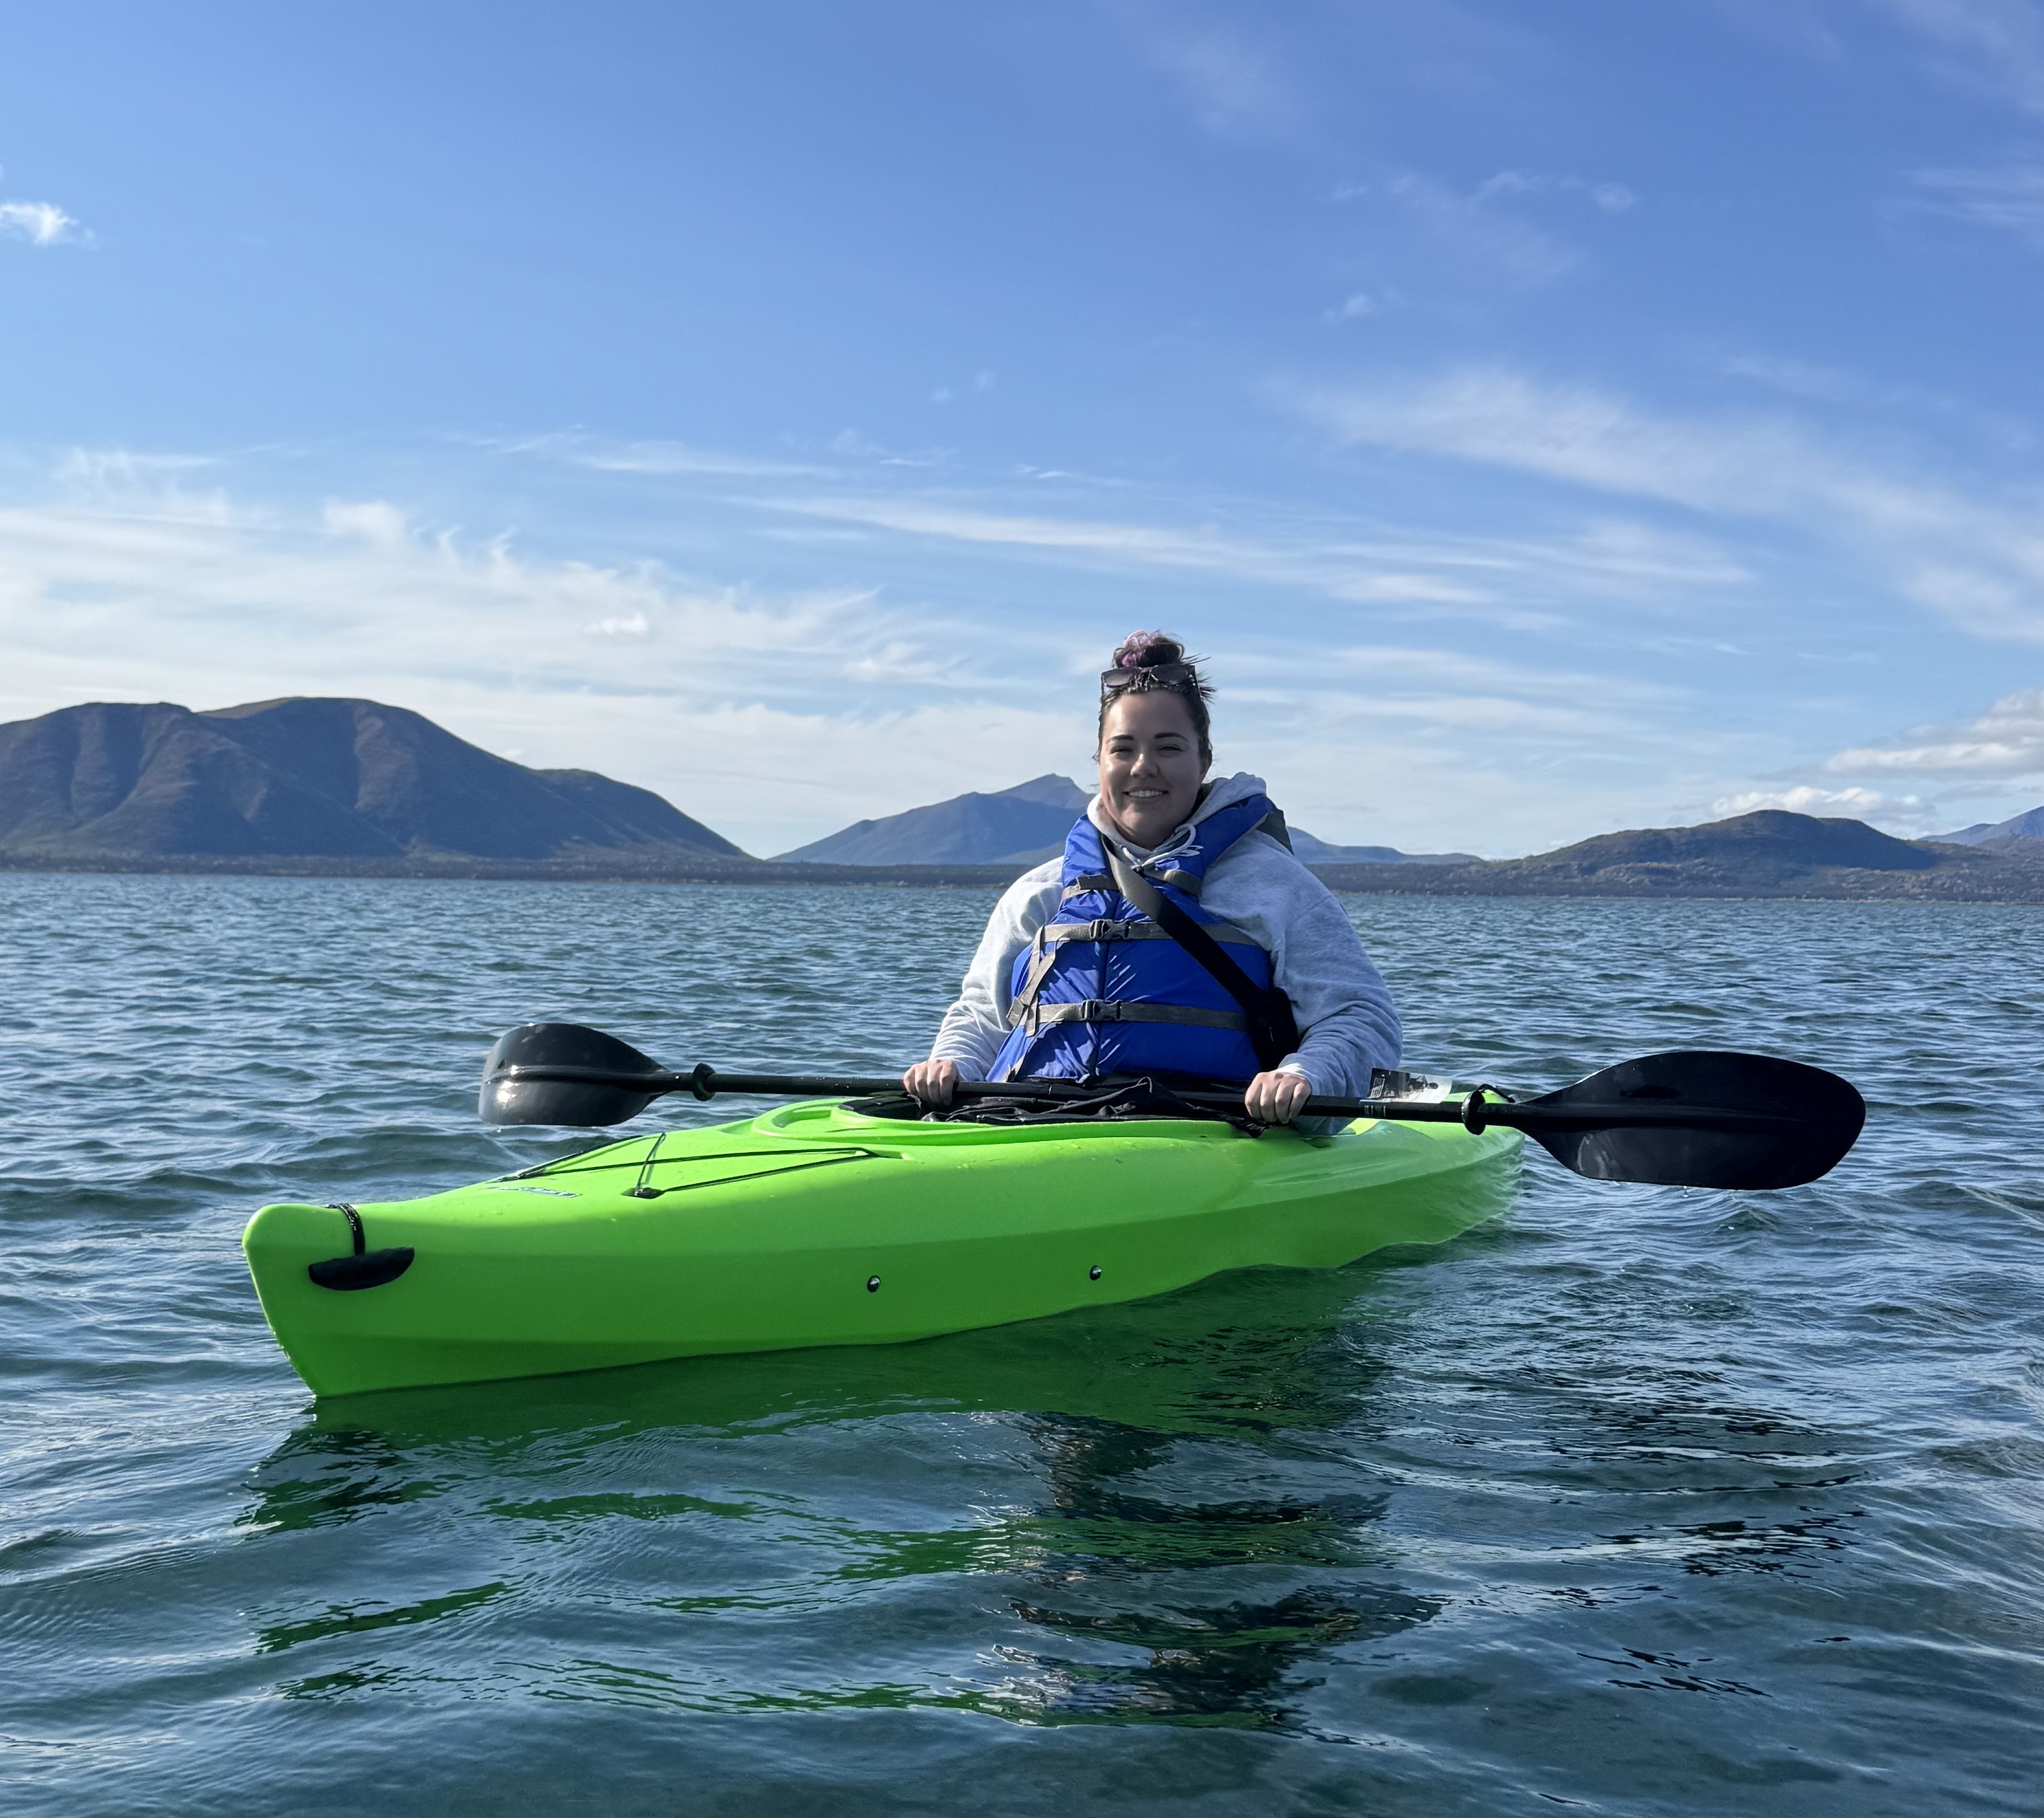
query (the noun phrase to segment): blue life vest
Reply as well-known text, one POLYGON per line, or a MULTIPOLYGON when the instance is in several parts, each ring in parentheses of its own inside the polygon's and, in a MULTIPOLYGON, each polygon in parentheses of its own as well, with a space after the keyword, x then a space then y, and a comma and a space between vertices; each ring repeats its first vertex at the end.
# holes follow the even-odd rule
MULTIPOLYGON (((993 1080, 1024 1077, 1092 1079, 1115 1075, 1158 1075, 1245 1082, 1262 1070, 1242 1005, 1190 953, 1116 890, 1099 832, 1083 814, 1068 834, 1061 874, 1062 897, 1056 913, 1014 961, 1010 982, 1009 1033, 989 1072, 993 1080)), ((1201 925, 1259 990, 1269 990, 1274 976, 1271 956, 1243 930, 1222 922, 1201 907, 1197 896, 1210 866, 1238 840, 1277 814, 1268 798, 1260 794, 1223 808, 1196 825, 1192 838, 1143 873, 1170 903, 1201 925)))

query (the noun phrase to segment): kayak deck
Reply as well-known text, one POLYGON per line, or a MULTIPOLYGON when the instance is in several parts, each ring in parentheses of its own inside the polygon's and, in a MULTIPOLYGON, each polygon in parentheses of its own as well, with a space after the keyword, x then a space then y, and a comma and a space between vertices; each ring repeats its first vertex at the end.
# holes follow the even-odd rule
POLYGON ((559 1373, 695 1355, 908 1340, 1168 1292, 1228 1269, 1333 1267, 1389 1245, 1439 1242, 1501 1211, 1516 1179, 1521 1140, 1513 1130, 1361 1121, 1329 1137, 1278 1128, 1252 1139, 1224 1123, 1172 1120, 1015 1127, 881 1119, 825 1101, 796 1104, 736 1122, 632 1138, 498 1179, 415 1199, 357 1208, 367 1248, 414 1252, 395 1275, 353 1291, 317 1285, 308 1267, 350 1253, 351 1222, 336 1207, 288 1203, 263 1207, 246 1228, 244 1248, 271 1327, 306 1383, 319 1394, 559 1373))

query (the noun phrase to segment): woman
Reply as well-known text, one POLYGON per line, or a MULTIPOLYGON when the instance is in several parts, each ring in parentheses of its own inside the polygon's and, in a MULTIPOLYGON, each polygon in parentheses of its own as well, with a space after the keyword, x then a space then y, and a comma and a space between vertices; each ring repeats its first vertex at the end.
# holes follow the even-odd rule
POLYGON ((1156 632, 1125 639, 1101 679, 1097 794, 1070 832, 1063 855, 1024 874, 1002 896, 928 1058, 904 1074, 907 1091, 929 1105, 950 1104, 960 1080, 1132 1076, 1242 1082, 1249 1114, 1263 1122, 1289 1122, 1310 1095, 1366 1096, 1373 1070, 1397 1066, 1401 1024, 1382 980, 1333 896, 1290 852, 1283 820, 1255 777, 1241 773, 1210 784, 1209 688, 1177 642, 1156 632))

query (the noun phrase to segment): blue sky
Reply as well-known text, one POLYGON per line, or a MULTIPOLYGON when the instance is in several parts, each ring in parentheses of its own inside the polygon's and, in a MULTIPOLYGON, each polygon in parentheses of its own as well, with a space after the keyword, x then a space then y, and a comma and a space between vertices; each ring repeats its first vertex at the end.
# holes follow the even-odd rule
POLYGON ((2044 799, 2044 8, 2032 0, 1358 0, 1268 6, 1048 0, 983 4, 144 6, 73 2, 0 13, 0 717, 100 697, 217 705, 291 692, 359 692, 410 706, 525 762, 592 766, 659 789, 759 853, 782 850, 861 816, 1088 762, 1092 673, 1125 630, 1170 627, 1212 660, 1220 763, 1262 772, 1293 819, 1325 838, 1513 854, 1600 831, 1785 804, 1917 834, 2003 816, 2044 799))

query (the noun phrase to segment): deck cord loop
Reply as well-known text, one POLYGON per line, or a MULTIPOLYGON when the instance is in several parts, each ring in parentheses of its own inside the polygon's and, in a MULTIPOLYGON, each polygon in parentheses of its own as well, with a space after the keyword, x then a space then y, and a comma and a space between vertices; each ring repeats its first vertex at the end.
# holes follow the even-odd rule
POLYGON ((353 1255, 359 1256, 366 1252, 366 1236, 363 1223, 356 1207, 348 1202, 328 1202, 328 1209, 339 1210, 346 1217, 352 1234, 353 1255))

